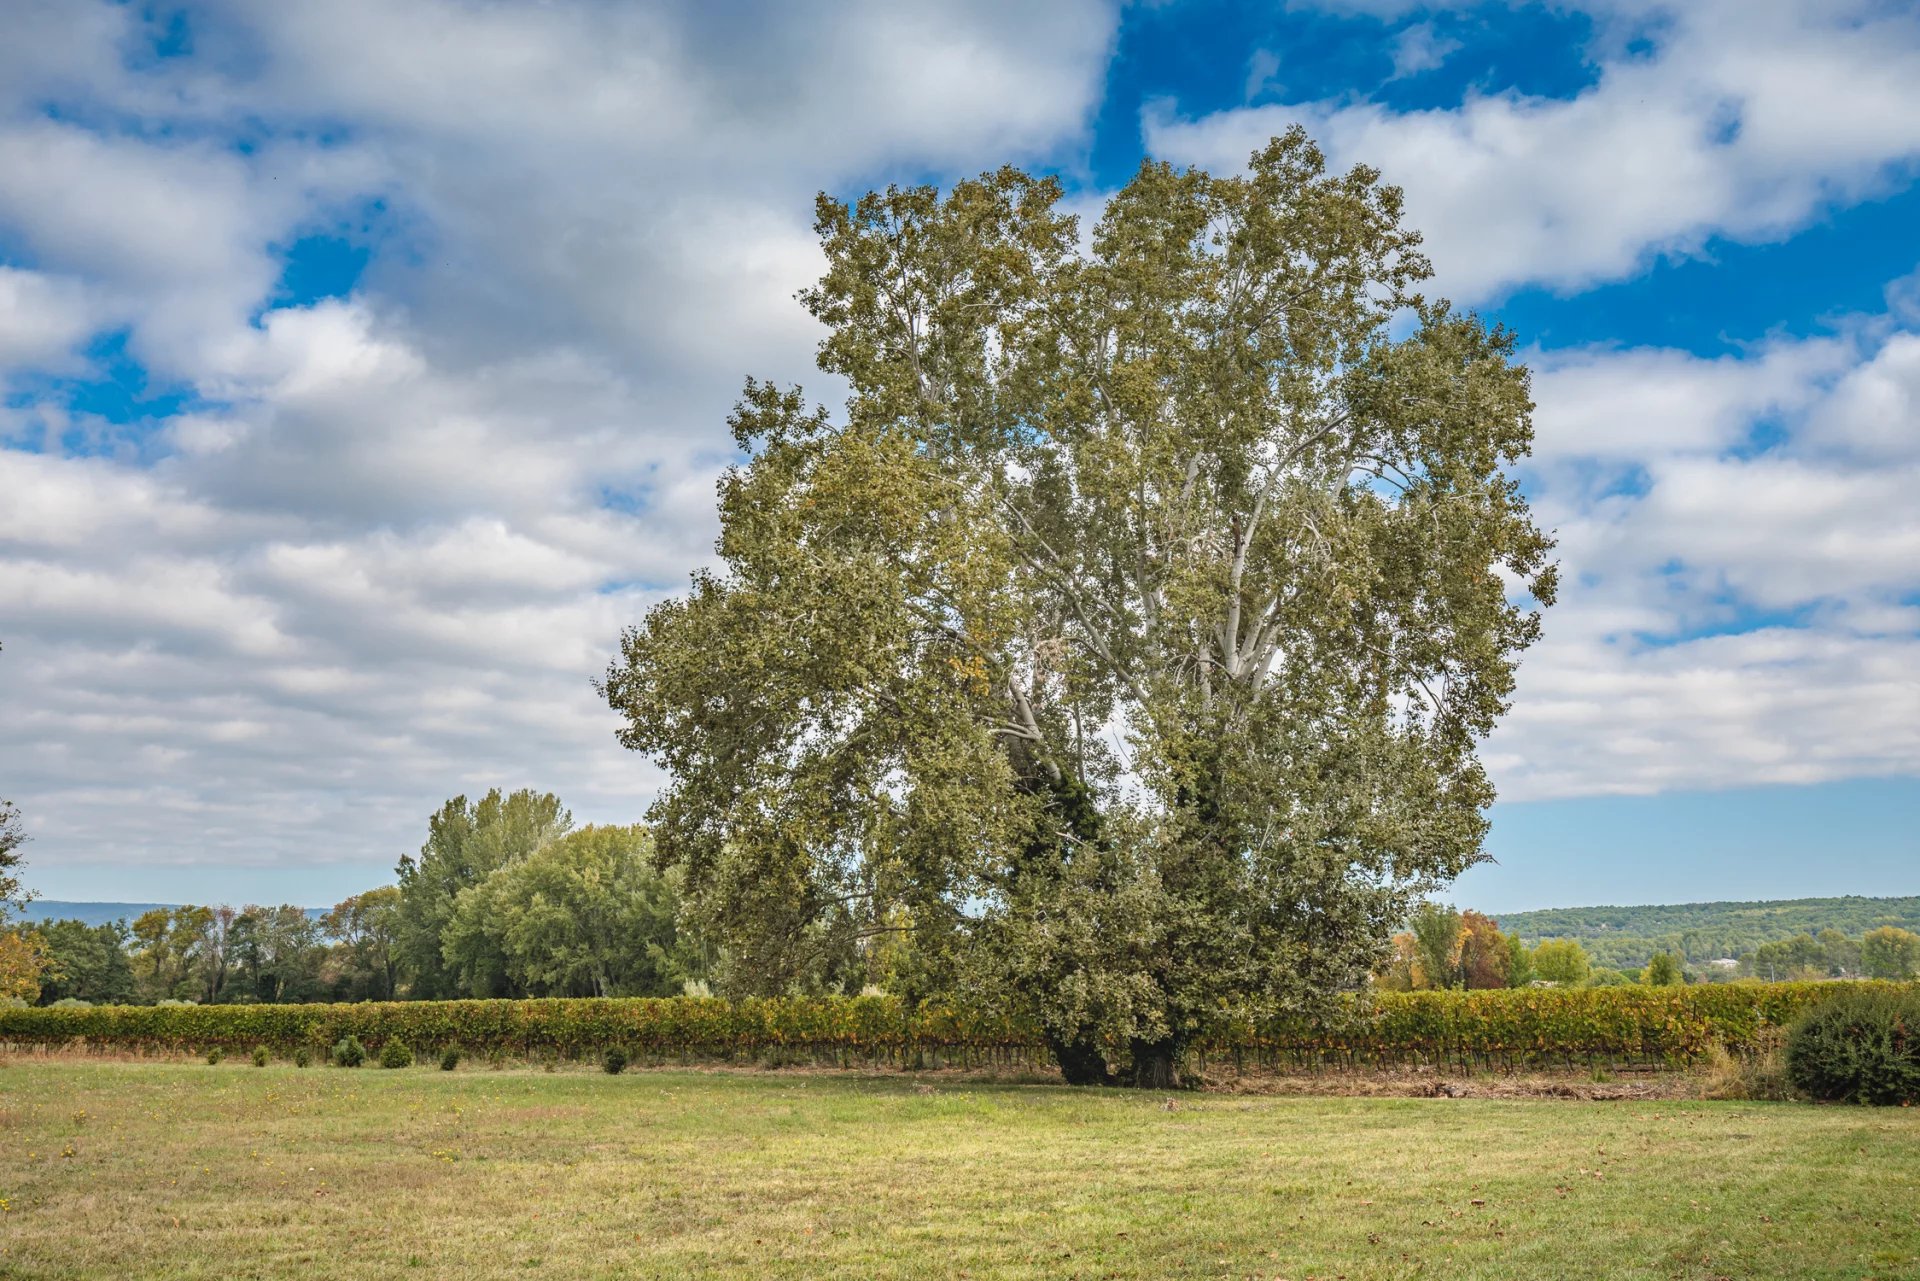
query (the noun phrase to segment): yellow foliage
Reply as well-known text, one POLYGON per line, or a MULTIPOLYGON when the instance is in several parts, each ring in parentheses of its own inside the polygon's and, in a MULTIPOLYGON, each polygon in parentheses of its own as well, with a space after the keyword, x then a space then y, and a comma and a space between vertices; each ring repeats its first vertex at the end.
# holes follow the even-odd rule
POLYGON ((33 1002, 39 996, 43 979, 51 968, 52 960, 44 939, 36 930, 13 930, 0 934, 0 998, 33 1002))

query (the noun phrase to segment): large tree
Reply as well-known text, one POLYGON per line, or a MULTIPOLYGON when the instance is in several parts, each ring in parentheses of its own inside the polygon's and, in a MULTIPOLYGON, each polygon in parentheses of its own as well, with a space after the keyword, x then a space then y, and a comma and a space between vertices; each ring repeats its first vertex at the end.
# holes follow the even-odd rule
POLYGON ((217 999, 226 974, 225 928, 232 918, 232 909, 185 905, 174 908, 154 908, 136 918, 131 925, 131 964, 138 994, 144 1000, 182 999, 212 1001, 217 999))
POLYGON ((396 948, 400 925, 401 892, 397 886, 382 886, 347 898, 326 913, 321 922, 322 932, 343 947, 347 973, 342 976, 354 996, 390 1001, 396 997, 398 960, 396 948))
POLYGON ((232 921, 227 938, 227 950, 247 998, 270 1003, 312 1000, 319 994, 320 969, 326 953, 319 926, 302 907, 291 905, 268 907, 247 904, 232 921))
POLYGON ((645 827, 587 826, 558 839, 460 893, 441 942, 447 966, 474 995, 595 996, 661 996, 678 994, 696 959, 677 932, 676 896, 669 877, 651 867, 651 840, 645 827))
POLYGON ((429 820, 429 833, 418 857, 402 856, 396 869, 400 894, 393 950, 400 967, 410 976, 410 994, 416 998, 442 998, 472 994, 458 976, 446 969, 441 939, 452 917, 456 898, 461 890, 477 885, 495 870, 526 857, 572 828, 571 816, 556 795, 524 789, 504 795, 495 787, 474 803, 463 795, 447 801, 429 820))
POLYGON ((1412 900, 1478 860, 1491 788, 1475 753, 1511 693, 1514 665, 1553 590, 1548 541, 1536 528, 1508 470, 1530 447, 1528 380, 1507 334, 1416 292, 1429 271, 1394 189, 1365 167, 1336 176, 1297 129, 1261 150, 1240 178, 1145 164, 1083 240, 1055 181, 1005 169, 940 193, 922 186, 817 206, 827 274, 801 300, 827 328, 819 366, 851 387, 844 415, 751 380, 731 424, 746 458, 720 484, 721 568, 629 630, 604 685, 629 745, 661 760, 672 776, 651 813, 664 859, 684 865, 694 906, 728 948, 737 987, 790 987, 851 911, 856 933, 910 936, 909 996, 943 990, 1010 1004, 1038 1020, 1070 1080, 1171 1081, 1183 1047, 1222 1017, 1304 1007, 1362 979, 1412 900))
POLYGON ((40 998, 42 1004, 69 998, 100 1004, 130 1004, 136 997, 134 978, 126 950, 129 933, 124 921, 93 926, 75 918, 51 922, 43 931, 53 964, 52 974, 42 986, 40 998))

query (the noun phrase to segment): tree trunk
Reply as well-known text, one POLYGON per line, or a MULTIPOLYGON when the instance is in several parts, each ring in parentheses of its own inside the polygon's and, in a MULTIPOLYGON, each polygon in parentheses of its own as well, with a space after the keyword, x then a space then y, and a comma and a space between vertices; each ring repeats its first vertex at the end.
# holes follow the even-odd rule
POLYGON ((1113 1083, 1113 1078, 1107 1067, 1104 1055, 1095 1043, 1085 1039, 1065 1040, 1049 1032, 1046 1037, 1049 1047, 1060 1068, 1064 1078, 1069 1085, 1104 1085, 1113 1083))
POLYGON ((1131 1066, 1128 1079, 1133 1088, 1150 1089, 1174 1089, 1180 1087, 1175 1066, 1179 1047, 1174 1039, 1151 1042, 1136 1039, 1131 1042, 1131 1066))

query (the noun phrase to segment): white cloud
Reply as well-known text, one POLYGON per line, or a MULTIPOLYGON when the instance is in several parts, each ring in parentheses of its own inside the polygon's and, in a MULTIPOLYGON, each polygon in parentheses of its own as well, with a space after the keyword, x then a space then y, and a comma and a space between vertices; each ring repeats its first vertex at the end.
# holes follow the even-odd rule
POLYGON ((37 882, 73 896, 126 897, 118 885, 75 883, 85 868, 212 865, 261 869, 226 892, 286 882, 283 869, 340 863, 312 898, 380 880, 445 795, 497 784, 555 787, 587 818, 635 818, 655 785, 652 770, 613 741, 614 720, 591 688, 623 628, 712 554, 714 478, 731 453, 724 415, 745 374, 807 379, 816 332, 791 295, 817 273, 812 194, 1044 156, 1080 137, 1097 103, 1116 14, 1100 0, 1033 6, 991 0, 930 10, 886 4, 738 7, 345 3, 315 7, 208 3, 189 10, 190 58, 152 58, 150 26, 124 6, 27 3, 0 52, 0 387, 20 388, 0 418, 0 440, 46 450, 0 449, 0 628, 0 778, 31 815, 37 882), (124 324, 131 355, 193 403, 148 426, 95 422, 33 392, 29 374, 78 371, 89 338, 124 324), (373 264, 350 298, 276 304, 282 249, 304 235, 368 221, 373 264), (97 442, 89 457, 59 452, 68 432, 97 442))
POLYGON ((0 265, 0 369, 23 368, 69 372, 81 365, 73 356, 74 350, 104 325, 106 313, 81 282, 69 277, 54 276, 0 265))
POLYGON ((1149 150, 1169 160, 1235 169, 1268 137, 1302 121, 1341 166, 1361 161, 1377 166, 1407 191, 1410 222, 1425 232, 1445 292, 1466 302, 1495 298, 1515 286, 1538 283, 1569 290, 1634 274, 1655 254, 1694 254, 1713 236, 1760 242, 1799 228, 1831 206, 1887 189, 1920 164, 1920 26, 1901 7, 1868 2, 1705 0, 1683 6, 1597 4, 1604 19, 1663 19, 1654 54, 1608 59, 1593 86, 1571 99, 1476 93, 1456 108, 1401 113, 1373 103, 1338 100, 1265 105, 1185 119, 1163 103, 1150 108, 1144 123, 1149 150))
POLYGON ((1566 586, 1547 620, 1546 640, 1526 659, 1513 709, 1492 742, 1489 760, 1510 799, 1920 774, 1920 506, 1920 399, 1914 395, 1920 336, 1877 320, 1856 322, 1841 337, 1776 342, 1742 359, 1709 360, 1674 352, 1577 352, 1536 356, 1541 445, 1534 480, 1540 517, 1558 529, 1566 586), (1780 437, 1757 449, 1748 436, 1764 422, 1780 437))
POLYGON ((1395 79, 1406 78, 1439 68, 1454 53, 1464 47, 1460 41, 1440 34, 1432 22, 1421 22, 1407 26, 1395 35, 1392 50, 1392 74, 1395 79))
MULTIPOLYGON (((262 868, 342 864, 311 900, 380 878, 446 794, 498 784, 555 787, 587 818, 632 818, 656 783, 590 689, 620 630, 712 553, 714 476, 730 455, 723 416, 745 373, 810 383, 814 329, 791 296, 817 272, 812 193, 1071 154, 1097 105, 1117 17, 1107 4, 811 5, 506 6, 470 0, 261 6, 218 0, 191 10, 192 57, 147 57, 148 23, 128 6, 22 0, 0 52, 0 411, 1 791, 29 807, 38 882, 72 896, 127 897, 118 883, 61 882, 61 867, 262 868), (133 355, 193 400, 161 424, 110 424, 34 395, 45 374, 81 372, 89 339, 125 325, 133 355), (286 244, 363 220, 373 262, 350 296, 297 305, 273 297, 286 244), (93 452, 61 454, 68 432, 93 452)), ((1913 688, 1920 341, 1908 289, 1883 319, 1714 361, 1665 351, 1597 350, 1540 355, 1537 491, 1544 518, 1561 530, 1570 581, 1492 753, 1508 795, 1553 795, 1920 770, 1913 688), (1754 453, 1761 425, 1786 438, 1754 453)), ((1748 6, 1681 9, 1654 57, 1610 62, 1596 87, 1572 102, 1477 96, 1454 111, 1399 116, 1352 101, 1148 119, 1153 145, 1172 157, 1231 167, 1277 126, 1305 117, 1340 159, 1366 159, 1403 184, 1456 293, 1478 297, 1524 279, 1573 288, 1720 235, 1772 236, 1881 183, 1916 153, 1915 34, 1883 13, 1748 6)), ((1401 37, 1408 75, 1447 53, 1431 29, 1401 37)))

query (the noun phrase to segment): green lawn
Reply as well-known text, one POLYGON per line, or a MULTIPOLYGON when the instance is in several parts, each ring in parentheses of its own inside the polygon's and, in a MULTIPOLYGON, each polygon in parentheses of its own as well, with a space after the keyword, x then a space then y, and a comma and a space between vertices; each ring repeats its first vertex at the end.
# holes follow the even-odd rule
POLYGON ((1144 1094, 844 1075, 440 1071, 144 1064, 18 1058, 0 1071, 0 1277, 767 1277, 1448 1277, 1920 1277, 1920 1113, 1774 1104, 1291 1098, 1144 1094))

